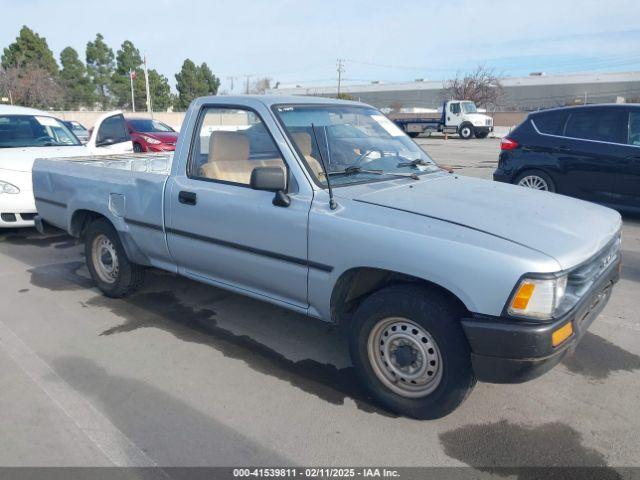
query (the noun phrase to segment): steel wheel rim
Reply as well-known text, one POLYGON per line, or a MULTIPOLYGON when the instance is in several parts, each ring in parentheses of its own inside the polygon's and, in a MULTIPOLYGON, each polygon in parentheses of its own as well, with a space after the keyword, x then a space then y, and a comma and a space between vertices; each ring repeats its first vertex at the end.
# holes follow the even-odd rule
POLYGON ((423 327, 412 321, 401 317, 390 317, 379 321, 370 332, 367 343, 368 360, 377 378, 388 388, 395 393, 408 398, 416 398, 428 395, 438 387, 442 378, 442 358, 437 344, 431 335, 423 327))
POLYGON ((471 130, 467 127, 466 127, 462 129, 462 134, 465 138, 466 137, 471 135, 471 130))
POLYGON ((93 265, 98 276, 103 282, 111 284, 117 280, 119 272, 119 263, 117 253, 114 245, 106 235, 100 234, 93 240, 91 252, 93 265))
POLYGON ((518 183, 518 185, 528 188, 545 191, 549 191, 549 187, 546 181, 542 177, 535 175, 529 175, 522 178, 518 183))

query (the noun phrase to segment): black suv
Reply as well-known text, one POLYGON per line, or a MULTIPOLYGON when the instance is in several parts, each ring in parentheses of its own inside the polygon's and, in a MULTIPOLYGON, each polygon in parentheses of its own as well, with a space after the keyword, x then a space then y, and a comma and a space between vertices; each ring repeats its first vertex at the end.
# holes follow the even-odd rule
POLYGON ((612 105, 582 106, 552 109, 529 114, 527 119, 502 140, 498 167, 494 173, 494 180, 542 190, 546 190, 604 204, 620 210, 640 212, 640 104, 616 104, 612 105))

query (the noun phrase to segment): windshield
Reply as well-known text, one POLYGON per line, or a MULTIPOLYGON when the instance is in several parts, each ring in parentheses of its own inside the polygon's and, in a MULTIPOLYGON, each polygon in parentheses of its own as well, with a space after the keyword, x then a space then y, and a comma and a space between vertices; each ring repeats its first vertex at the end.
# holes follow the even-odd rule
POLYGON ((36 147, 59 146, 76 146, 81 144, 75 135, 60 121, 52 117, 46 116, 16 115, 0 115, 0 148, 36 147))
POLYGON ((466 102, 461 102, 462 108, 465 113, 477 113, 477 109, 475 103, 473 102, 468 101, 466 102))
POLYGON ((175 132, 172 128, 165 124, 161 122, 155 120, 147 119, 141 119, 137 120, 129 120, 128 122, 135 131, 147 133, 160 132, 175 132))
POLYGON ((333 186, 395 178, 395 176, 431 173, 440 170, 429 156, 400 130, 397 126, 381 113, 373 108, 344 105, 289 105, 273 107, 292 141, 307 164, 309 170, 320 185, 326 185, 326 179, 320 161, 324 160, 333 186))

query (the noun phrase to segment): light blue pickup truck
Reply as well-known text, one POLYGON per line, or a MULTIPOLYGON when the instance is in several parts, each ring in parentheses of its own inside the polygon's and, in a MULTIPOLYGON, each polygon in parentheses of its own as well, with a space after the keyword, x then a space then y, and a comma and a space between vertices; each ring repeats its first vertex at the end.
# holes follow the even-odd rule
POLYGON ((368 393, 387 409, 416 418, 438 418, 457 408, 478 381, 522 383, 551 369, 571 350, 607 302, 620 271, 620 216, 611 209, 550 193, 456 175, 440 169, 411 139, 376 109, 360 103, 308 97, 203 97, 194 101, 187 112, 174 155, 121 155, 110 157, 37 160, 32 171, 39 226, 46 221, 84 240, 88 269, 103 294, 116 298, 132 293, 142 282, 146 267, 155 267, 262 300, 317 318, 346 325, 353 364, 368 393))

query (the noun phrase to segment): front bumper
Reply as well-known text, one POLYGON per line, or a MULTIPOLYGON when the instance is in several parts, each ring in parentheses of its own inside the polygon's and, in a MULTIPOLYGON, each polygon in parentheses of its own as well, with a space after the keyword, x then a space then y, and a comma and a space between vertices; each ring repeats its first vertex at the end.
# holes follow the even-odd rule
POLYGON ((493 131, 493 126, 474 126, 474 131, 477 133, 487 133, 487 134, 493 131))
POLYGON ((148 152, 162 152, 175 151, 176 146, 174 145, 176 144, 171 145, 167 144, 152 144, 146 143, 146 147, 148 152))
POLYGON ((574 349, 591 324, 607 304, 613 285, 619 280, 621 258, 617 259, 600 277, 585 296, 581 299, 573 309, 561 318, 549 323, 531 323, 499 317, 490 317, 479 315, 461 320, 472 351, 472 363, 477 380, 495 383, 521 383, 538 377, 552 368, 574 349), (573 335, 555 348, 552 344, 552 333, 570 322, 573 327, 573 335))
POLYGON ((0 228, 7 228, 30 227, 34 226, 34 217, 36 213, 35 201, 32 192, 28 191, 22 191, 17 194, 0 194, 0 228))

